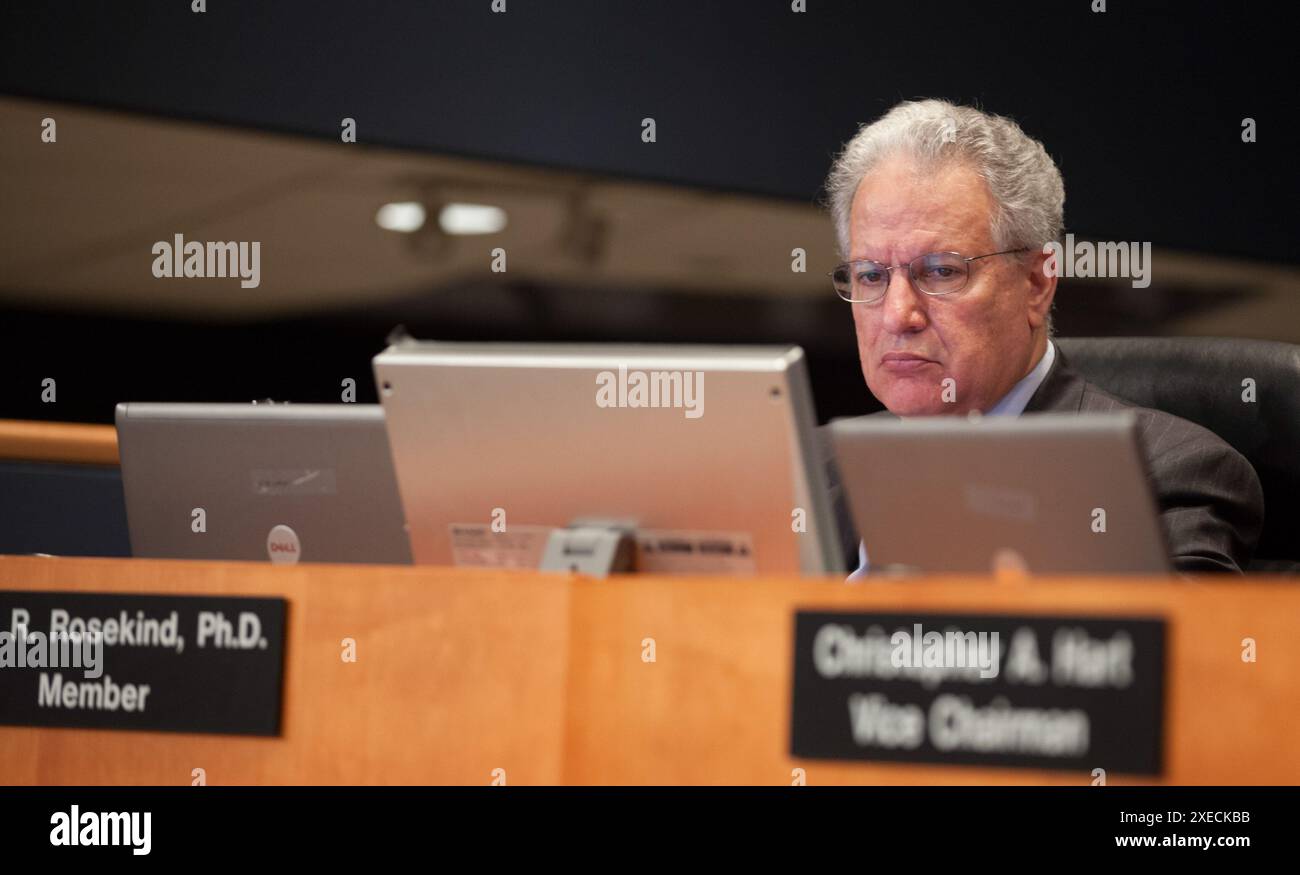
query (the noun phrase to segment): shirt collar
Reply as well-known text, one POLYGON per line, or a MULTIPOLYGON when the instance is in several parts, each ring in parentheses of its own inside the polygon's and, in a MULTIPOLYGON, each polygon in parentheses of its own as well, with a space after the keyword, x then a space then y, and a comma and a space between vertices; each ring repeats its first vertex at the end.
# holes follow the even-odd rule
POLYGON ((999 401, 984 414, 992 416, 1016 416, 1020 415, 1049 372, 1055 357, 1054 344, 1049 340, 1045 352, 1033 369, 1024 377, 999 401))

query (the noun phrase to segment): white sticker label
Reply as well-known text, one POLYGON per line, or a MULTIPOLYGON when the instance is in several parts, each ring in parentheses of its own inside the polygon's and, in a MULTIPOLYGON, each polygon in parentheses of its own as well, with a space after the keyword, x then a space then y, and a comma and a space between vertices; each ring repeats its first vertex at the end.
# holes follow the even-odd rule
POLYGON ((544 526, 509 526, 506 531, 493 531, 490 525, 485 523, 454 523, 449 526, 454 564, 459 567, 538 568, 552 527, 544 526))
MULTIPOLYGON (((755 575, 752 537, 749 533, 733 532, 672 530, 646 530, 637 532, 636 568, 638 572, 661 574, 714 574, 740 576, 755 575)), ((449 525, 454 565, 461 567, 537 568, 541 561, 547 541, 554 528, 546 526, 511 526, 505 532, 494 532, 488 523, 461 523, 449 525)))
POLYGON ((752 537, 749 533, 741 532, 646 530, 637 533, 638 550, 637 570, 646 573, 673 574, 716 574, 752 576, 755 572, 752 537))

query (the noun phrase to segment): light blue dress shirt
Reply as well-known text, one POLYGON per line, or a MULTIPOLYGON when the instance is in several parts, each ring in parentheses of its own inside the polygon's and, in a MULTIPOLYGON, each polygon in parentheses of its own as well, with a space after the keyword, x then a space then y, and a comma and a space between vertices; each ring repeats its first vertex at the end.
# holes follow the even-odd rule
MULTIPOLYGON (((1049 340, 1045 352, 1033 369, 1013 387, 1009 392, 984 414, 988 416, 1018 416, 1023 412, 1026 405, 1042 383, 1050 370, 1055 357, 1054 344, 1049 340)), ((868 569, 868 559, 864 541, 859 544, 859 567, 848 576, 847 581, 852 582, 864 579, 868 569)))

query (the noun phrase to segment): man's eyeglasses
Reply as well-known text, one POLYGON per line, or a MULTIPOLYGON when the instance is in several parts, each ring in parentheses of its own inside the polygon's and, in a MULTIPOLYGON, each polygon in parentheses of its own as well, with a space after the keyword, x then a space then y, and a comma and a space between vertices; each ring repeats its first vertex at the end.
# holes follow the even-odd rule
MULTIPOLYGON (((943 296, 961 291, 967 284, 971 270, 970 262, 993 256, 1027 252, 1029 248, 1021 248, 965 258, 957 252, 937 252, 919 256, 906 265, 914 287, 928 296, 943 296)), ((893 271, 904 265, 890 266, 868 260, 843 263, 829 273, 836 292, 843 300, 853 303, 873 303, 883 298, 891 281, 893 271)))

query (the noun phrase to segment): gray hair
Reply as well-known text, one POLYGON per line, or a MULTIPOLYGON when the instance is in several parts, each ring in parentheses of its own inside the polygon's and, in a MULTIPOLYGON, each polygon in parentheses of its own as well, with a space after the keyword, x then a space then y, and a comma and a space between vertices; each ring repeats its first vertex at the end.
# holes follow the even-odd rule
POLYGON ((1060 171, 1041 143, 1030 137, 1011 119, 941 100, 902 101, 875 122, 864 124, 838 155, 825 184, 842 258, 849 259, 849 230, 851 206, 861 180, 886 157, 901 154, 927 164, 952 161, 968 163, 984 180, 995 203, 990 230, 995 245, 999 250, 1027 247, 1041 251, 1044 244, 1059 239, 1063 222, 1064 188, 1060 171))

